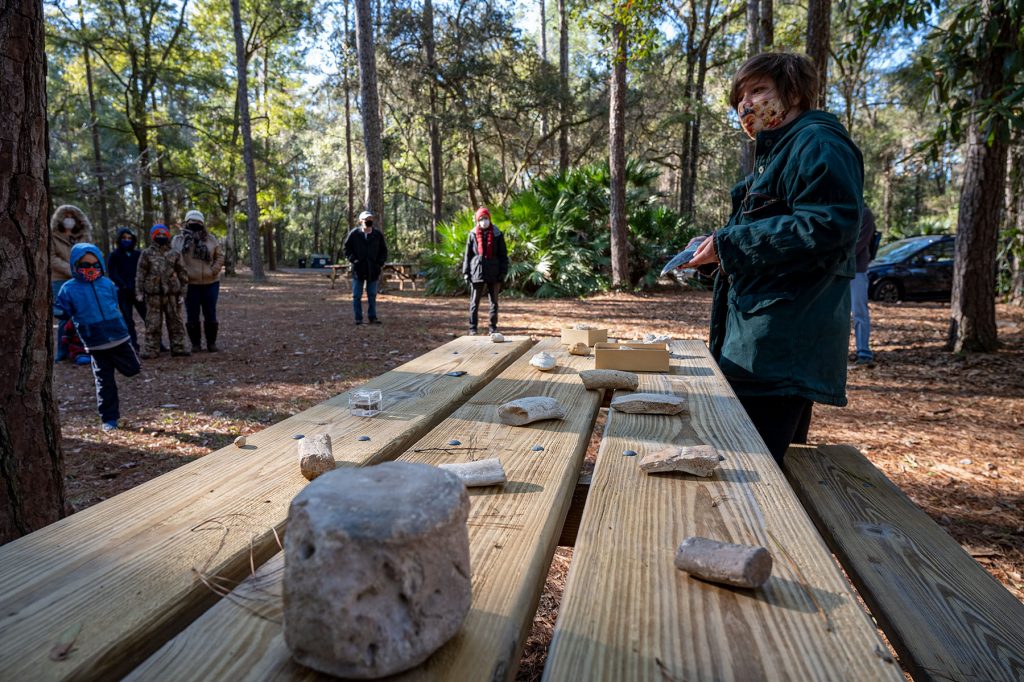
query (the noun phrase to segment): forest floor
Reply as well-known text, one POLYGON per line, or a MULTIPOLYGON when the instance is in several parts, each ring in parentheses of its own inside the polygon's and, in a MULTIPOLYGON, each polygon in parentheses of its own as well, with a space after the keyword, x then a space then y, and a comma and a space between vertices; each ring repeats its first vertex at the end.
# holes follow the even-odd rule
MULTIPOLYGON (((74 510, 80 510, 230 443, 236 435, 252 433, 374 377, 465 332, 467 299, 426 297, 420 292, 390 290, 378 298, 379 326, 353 326, 347 279, 332 290, 322 271, 298 270, 273 273, 268 284, 255 285, 240 277, 226 279, 221 288, 221 353, 145 361, 142 375, 129 380, 118 376, 123 428, 110 435, 100 432, 91 373, 87 367, 56 365, 54 381, 61 414, 68 497, 74 510)), ((1024 310, 997 305, 1000 352, 959 357, 943 350, 948 321, 948 303, 872 305, 874 367, 850 369, 847 408, 816 407, 810 441, 854 444, 1023 602, 1024 598, 1024 310)), ((710 294, 668 288, 641 294, 605 294, 582 300, 501 299, 500 329, 509 334, 556 335, 565 320, 600 322, 617 338, 634 338, 646 332, 668 333, 677 338, 706 339, 710 294)), ((572 555, 571 548, 558 549, 520 667, 519 680, 539 679, 572 555)))

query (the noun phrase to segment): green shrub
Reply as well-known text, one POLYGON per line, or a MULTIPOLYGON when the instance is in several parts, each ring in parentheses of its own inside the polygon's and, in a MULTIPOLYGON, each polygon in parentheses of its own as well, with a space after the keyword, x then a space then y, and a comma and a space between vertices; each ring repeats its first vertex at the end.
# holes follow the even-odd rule
MULTIPOLYGON (((514 293, 538 297, 578 297, 606 290, 610 280, 609 186, 610 179, 607 165, 595 164, 537 178, 528 189, 514 196, 507 207, 490 207, 493 221, 505 235, 511 262, 505 288, 514 293)), ((657 202, 662 198, 653 187, 660 174, 653 167, 630 161, 627 165, 627 196, 630 254, 630 283, 634 286, 649 286, 653 284, 663 263, 682 248, 696 231, 676 213, 657 202)), ((465 290, 461 269, 468 234, 473 227, 473 211, 465 211, 439 227, 439 241, 428 259, 428 293, 451 295, 465 290)))

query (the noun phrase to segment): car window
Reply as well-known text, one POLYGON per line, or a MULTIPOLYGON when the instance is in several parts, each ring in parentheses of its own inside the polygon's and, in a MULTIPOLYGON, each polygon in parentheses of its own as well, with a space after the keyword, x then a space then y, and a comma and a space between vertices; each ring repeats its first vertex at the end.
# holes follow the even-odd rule
POLYGON ((903 260, 922 249, 924 245, 921 240, 916 239, 909 241, 898 241, 882 246, 873 262, 878 263, 895 263, 903 260))
POLYGON ((933 256, 936 263, 946 264, 950 264, 954 261, 955 241, 951 240, 947 240, 932 245, 922 251, 920 256, 933 256))

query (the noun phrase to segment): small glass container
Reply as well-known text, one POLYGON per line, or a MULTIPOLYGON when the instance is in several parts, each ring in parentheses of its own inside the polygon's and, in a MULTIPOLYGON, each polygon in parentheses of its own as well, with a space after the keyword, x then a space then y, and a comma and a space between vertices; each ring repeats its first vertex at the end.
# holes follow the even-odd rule
POLYGON ((380 390, 361 389, 352 392, 348 400, 350 414, 354 416, 363 417, 372 417, 378 414, 382 409, 382 393, 380 390))

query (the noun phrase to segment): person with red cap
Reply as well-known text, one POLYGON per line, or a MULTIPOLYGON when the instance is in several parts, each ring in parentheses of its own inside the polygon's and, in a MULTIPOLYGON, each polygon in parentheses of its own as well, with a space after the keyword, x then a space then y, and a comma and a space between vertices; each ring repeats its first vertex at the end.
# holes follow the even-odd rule
POLYGON ((501 285, 508 272, 509 262, 504 235, 491 221, 491 215, 486 207, 480 207, 475 214, 475 226, 468 236, 463 264, 463 274, 470 289, 469 330, 470 335, 477 335, 479 305, 484 291, 487 292, 490 306, 489 313, 489 333, 497 332, 498 312, 498 294, 501 285))
POLYGON ((172 250, 170 231, 164 224, 155 224, 150 231, 151 245, 144 250, 139 258, 136 276, 136 293, 138 300, 146 302, 145 337, 144 350, 141 356, 144 360, 159 356, 163 323, 165 319, 170 341, 172 356, 188 356, 192 354, 185 348, 185 330, 182 318, 182 302, 189 280, 188 273, 180 252, 172 250))

